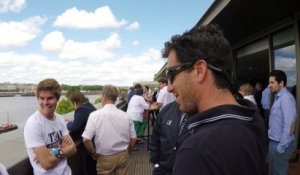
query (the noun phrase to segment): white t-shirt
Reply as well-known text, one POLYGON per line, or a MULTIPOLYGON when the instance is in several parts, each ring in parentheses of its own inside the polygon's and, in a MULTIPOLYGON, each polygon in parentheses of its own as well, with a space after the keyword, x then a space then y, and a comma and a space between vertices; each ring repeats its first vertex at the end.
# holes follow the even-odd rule
POLYGON ((110 155, 118 153, 127 149, 131 138, 136 138, 136 134, 134 128, 133 122, 129 116, 124 112, 119 109, 113 104, 105 104, 104 107, 95 111, 90 114, 86 127, 82 135, 82 137, 90 140, 95 136, 94 140, 96 149, 96 153, 102 155, 110 155))
POLYGON ((36 147, 45 146, 49 149, 56 148, 60 145, 60 141, 62 137, 68 135, 68 131, 65 124, 63 117, 59 114, 55 114, 55 120, 52 121, 43 116, 39 111, 37 111, 28 118, 24 128, 24 138, 27 151, 30 161, 34 171, 34 175, 58 175, 56 174, 65 175, 72 175, 71 170, 67 163, 66 159, 61 160, 55 167, 49 170, 45 170, 41 165, 35 162, 34 159, 36 156, 32 148, 36 147))
POLYGON ((133 121, 137 121, 141 122, 143 121, 143 117, 142 114, 144 111, 144 110, 149 108, 149 104, 145 101, 144 97, 139 95, 134 95, 131 99, 128 105, 127 112, 133 121))
POLYGON ((158 95, 157 100, 158 103, 162 103, 162 105, 160 109, 169 103, 170 103, 176 100, 176 98, 173 93, 168 92, 167 87, 166 85, 165 87, 164 87, 160 90, 158 95))
POLYGON ((0 175, 9 175, 6 169, 3 164, 0 163, 0 175))

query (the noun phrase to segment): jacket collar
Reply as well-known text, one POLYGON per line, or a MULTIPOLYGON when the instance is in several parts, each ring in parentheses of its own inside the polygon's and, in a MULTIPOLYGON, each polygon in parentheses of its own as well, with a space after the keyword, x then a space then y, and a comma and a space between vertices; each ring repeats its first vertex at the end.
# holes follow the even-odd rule
POLYGON ((241 105, 222 105, 205 111, 197 114, 190 118, 188 122, 188 130, 190 130, 201 125, 209 123, 216 122, 222 120, 231 119, 235 119, 249 122, 253 120, 255 115, 254 115, 257 110, 256 106, 254 104, 247 100, 243 99, 239 99, 238 102, 241 105))

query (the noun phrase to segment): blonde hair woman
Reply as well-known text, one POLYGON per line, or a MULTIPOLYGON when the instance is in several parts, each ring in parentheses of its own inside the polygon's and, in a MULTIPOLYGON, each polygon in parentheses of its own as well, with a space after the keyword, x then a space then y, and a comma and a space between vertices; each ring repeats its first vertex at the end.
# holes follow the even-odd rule
POLYGON ((239 91, 244 98, 245 99, 249 100, 250 101, 256 105, 257 105, 257 104, 254 97, 254 90, 250 83, 245 83, 241 85, 239 91))

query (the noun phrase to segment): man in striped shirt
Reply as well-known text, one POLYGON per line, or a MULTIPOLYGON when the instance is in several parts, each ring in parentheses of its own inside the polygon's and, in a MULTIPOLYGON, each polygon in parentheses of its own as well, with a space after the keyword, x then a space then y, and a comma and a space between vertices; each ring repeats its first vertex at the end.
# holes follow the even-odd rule
POLYGON ((254 104, 243 99, 236 101, 233 95, 234 84, 231 75, 233 58, 232 60, 231 48, 228 42, 223 36, 222 32, 214 25, 207 25, 192 29, 181 35, 174 35, 169 42, 165 42, 165 48, 163 52, 163 56, 168 58, 167 68, 166 72, 168 80, 168 90, 174 94, 177 102, 181 111, 186 113, 192 117, 188 120, 187 127, 190 135, 182 144, 176 155, 175 162, 173 168, 173 175, 180 175, 184 174, 193 175, 242 175, 259 175, 264 173, 264 167, 267 144, 265 129, 263 121, 254 104))

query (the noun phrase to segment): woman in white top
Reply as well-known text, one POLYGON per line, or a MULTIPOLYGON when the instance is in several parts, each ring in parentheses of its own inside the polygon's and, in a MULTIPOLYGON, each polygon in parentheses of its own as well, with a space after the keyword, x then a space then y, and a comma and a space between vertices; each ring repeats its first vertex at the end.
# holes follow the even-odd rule
POLYGON ((245 83, 241 85, 239 91, 244 98, 245 99, 249 100, 250 101, 256 105, 257 105, 257 104, 254 97, 254 90, 250 83, 245 83))
POLYGON ((134 123, 134 127, 137 135, 137 137, 142 137, 144 133, 142 125, 143 123, 143 111, 149 108, 149 104, 147 103, 142 95, 143 94, 143 90, 142 88, 138 88, 136 89, 135 90, 135 94, 131 99, 128 105, 127 112, 130 116, 132 119, 134 123))

